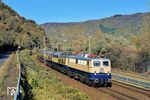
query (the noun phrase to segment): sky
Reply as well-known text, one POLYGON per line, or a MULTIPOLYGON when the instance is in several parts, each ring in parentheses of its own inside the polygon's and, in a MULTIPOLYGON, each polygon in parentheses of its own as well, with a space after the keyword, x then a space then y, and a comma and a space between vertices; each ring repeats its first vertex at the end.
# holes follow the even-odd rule
POLYGON ((49 22, 77 22, 84 21, 88 20, 99 19, 112 16, 118 14, 123 14, 123 15, 136 13, 141 12, 149 12, 150 8, 150 0, 3 0, 3 2, 11 7, 22 16, 28 19, 30 19, 34 20, 39 24, 41 24, 49 22))

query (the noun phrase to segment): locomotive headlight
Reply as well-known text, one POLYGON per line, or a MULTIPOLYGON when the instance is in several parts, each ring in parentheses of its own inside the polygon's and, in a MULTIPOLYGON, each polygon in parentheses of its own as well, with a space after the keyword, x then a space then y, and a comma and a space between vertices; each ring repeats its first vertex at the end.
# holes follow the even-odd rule
POLYGON ((110 75, 109 70, 107 74, 108 75, 110 75))
POLYGON ((96 71, 95 70, 94 75, 96 75, 96 71))

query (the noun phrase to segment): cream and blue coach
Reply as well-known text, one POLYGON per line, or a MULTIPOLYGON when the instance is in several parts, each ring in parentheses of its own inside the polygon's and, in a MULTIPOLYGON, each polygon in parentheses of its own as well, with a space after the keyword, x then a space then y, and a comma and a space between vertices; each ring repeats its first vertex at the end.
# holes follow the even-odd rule
MULTIPOLYGON (((74 79, 79 79, 80 81, 85 83, 91 86, 106 86, 110 87, 112 86, 111 77, 111 63, 109 59, 97 58, 86 58, 82 56, 73 55, 67 54, 63 52, 58 52, 52 53, 51 51, 47 52, 49 51, 45 52, 46 57, 45 58, 46 64, 53 68, 62 72, 65 73, 71 77, 76 78, 74 79)), ((38 56, 39 60, 43 62, 43 57, 45 57, 41 55, 45 53, 43 52, 39 52, 42 53, 39 57, 38 56)))

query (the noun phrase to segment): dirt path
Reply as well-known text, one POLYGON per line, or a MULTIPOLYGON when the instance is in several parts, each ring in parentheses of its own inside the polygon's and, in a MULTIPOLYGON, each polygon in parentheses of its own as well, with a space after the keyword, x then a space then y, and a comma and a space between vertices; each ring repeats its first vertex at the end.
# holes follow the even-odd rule
POLYGON ((3 85, 2 83, 3 89, 3 91, 1 91, 5 94, 1 96, 0 99, 1 100, 13 100, 13 96, 9 95, 7 95, 7 88, 10 87, 16 87, 17 83, 18 73, 18 69, 17 64, 16 55, 11 56, 13 57, 8 61, 7 67, 6 65, 5 68, 4 73, 5 71, 4 75, 5 74, 3 78, 3 83, 2 81, 3 85))
MULTIPOLYGON (((69 77, 68 76, 61 73, 57 71, 50 68, 48 69, 50 70, 59 78, 67 85, 68 85, 80 90, 81 91, 85 93, 93 100, 117 100, 117 99, 111 96, 100 91, 93 87, 90 87, 76 80, 69 77)), ((47 66, 40 62, 36 59, 35 62, 39 65, 44 66, 42 67, 47 67, 47 66)))

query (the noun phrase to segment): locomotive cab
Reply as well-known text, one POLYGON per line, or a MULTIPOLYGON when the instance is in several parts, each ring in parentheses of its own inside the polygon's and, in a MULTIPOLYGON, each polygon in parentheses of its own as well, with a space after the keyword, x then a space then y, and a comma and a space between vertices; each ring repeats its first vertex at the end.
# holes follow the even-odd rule
POLYGON ((90 71, 89 69, 89 72, 94 73, 111 73, 111 65, 110 60, 106 59, 95 59, 91 60, 91 65, 89 67, 90 71))
POLYGON ((111 86, 111 64, 109 59, 92 59, 91 62, 91 66, 89 66, 89 73, 91 73, 90 76, 90 80, 94 82, 94 84, 97 84, 107 86, 107 85, 111 86))

